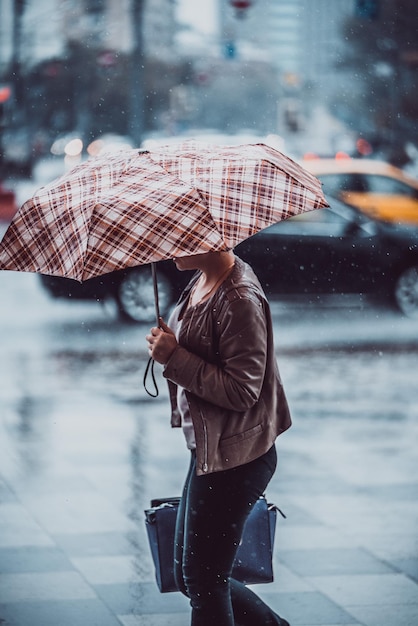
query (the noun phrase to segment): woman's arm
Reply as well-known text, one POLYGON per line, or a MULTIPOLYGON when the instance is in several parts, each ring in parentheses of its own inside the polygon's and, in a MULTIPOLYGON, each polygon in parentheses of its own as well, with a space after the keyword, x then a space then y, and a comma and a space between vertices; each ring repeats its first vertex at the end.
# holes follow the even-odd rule
POLYGON ((219 364, 210 363, 179 345, 176 346, 166 363, 164 373, 165 377, 201 398, 225 408, 240 411, 245 411, 256 403, 259 397, 263 383, 267 356, 267 326, 263 302, 244 297, 230 302, 219 318, 219 364))

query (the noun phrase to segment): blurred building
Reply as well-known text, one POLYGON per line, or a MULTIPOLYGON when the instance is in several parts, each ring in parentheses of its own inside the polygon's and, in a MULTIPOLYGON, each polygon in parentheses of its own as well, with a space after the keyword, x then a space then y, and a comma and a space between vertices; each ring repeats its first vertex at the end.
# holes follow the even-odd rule
POLYGON ((9 94, 0 119, 0 144, 4 150, 16 145, 19 134, 19 145, 25 145, 26 161, 34 154, 41 154, 55 137, 73 132, 86 139, 107 133, 131 136, 136 143, 140 143, 144 129, 157 125, 169 106, 170 91, 179 81, 177 75, 181 70, 176 65, 175 37, 176 33, 176 0, 0 0, 0 86, 7 89, 9 94))
MULTIPOLYGON (((23 4, 20 27, 21 31, 19 50, 20 60, 25 66, 32 65, 47 59, 60 57, 64 52, 68 43, 81 43, 103 51, 130 52, 133 46, 132 9, 132 0, 27 0, 23 4)), ((163 60, 172 58, 174 49, 175 21, 175 0, 144 0, 143 21, 144 51, 148 57, 163 60)), ((15 0, 0 0, 0 65, 4 70, 10 62, 16 42, 13 38, 13 17, 16 6, 15 0)))
POLYGON ((219 12, 223 42, 226 55, 233 57, 258 57, 262 56, 274 64, 282 73, 286 72, 299 73, 302 65, 302 45, 303 35, 301 27, 302 11, 304 0, 252 0, 247 9, 237 13, 229 0, 220 0, 220 8, 219 12))
MULTIPOLYGON (((61 5, 63 32, 68 39, 77 42, 90 38, 93 45, 104 50, 130 52, 134 46, 132 20, 132 3, 136 0, 74 0, 70 3, 66 0, 58 0, 61 5)), ((175 0, 143 0, 143 34, 144 54, 148 57, 163 60, 172 58, 173 53, 175 26, 175 0)))
POLYGON ((343 35, 343 25, 347 19, 353 17, 355 10, 355 0, 303 0, 302 30, 303 34, 302 44, 302 73, 304 80, 326 97, 329 94, 337 93, 345 79, 340 64, 346 53, 346 45, 343 35))
POLYGON ((229 0, 220 0, 220 27, 225 56, 247 58, 262 57, 269 60, 277 70, 282 95, 279 114, 282 119, 280 126, 286 126, 290 130, 297 130, 303 123, 302 118, 306 113, 303 109, 315 99, 331 105, 341 94, 341 90, 346 87, 346 77, 338 63, 343 58, 344 42, 342 31, 345 20, 354 14, 355 0, 252 0, 248 9, 238 18, 229 0))
POLYGON ((2 67, 6 67, 12 56, 14 46, 18 46, 19 59, 24 66, 28 63, 33 64, 44 58, 52 58, 60 54, 62 50, 62 39, 60 25, 59 0, 43 0, 20 2, 13 0, 1 0, 0 7, 0 59, 2 67), (19 20, 19 32, 14 31, 15 20, 19 20), (14 37, 19 36, 18 42, 14 37), (19 12, 18 5, 21 7, 19 12))
POLYGON ((355 0, 252 0, 245 12, 238 19, 230 0, 220 0, 219 11, 222 35, 226 55, 230 49, 236 55, 262 54, 274 63, 282 75, 291 74, 296 75, 303 81, 317 82, 338 74, 336 62, 343 48, 341 29, 346 18, 354 14, 355 0))
MULTIPOLYGON (((176 23, 178 0, 0 0, 0 71, 13 85, 16 91, 20 88, 29 119, 54 132, 75 128, 94 131, 96 125, 104 129, 131 130, 134 109, 142 108, 133 103, 134 87, 146 94, 144 127, 158 130, 161 125, 176 132, 196 126, 211 127, 232 132, 248 128, 261 132, 296 133, 302 130, 314 100, 331 104, 347 95, 345 77, 338 65, 343 49, 342 26, 346 16, 353 14, 355 0, 251 0, 242 17, 237 17, 230 0, 208 0, 218 7, 219 28, 203 36, 198 29, 183 30, 183 45, 178 44, 182 26, 176 23), (139 18, 142 26, 142 45, 134 47, 139 18), (17 37, 15 27, 17 6, 22 7, 17 37), (142 5, 143 9, 139 14, 132 9, 142 5), (145 73, 137 80, 142 67, 145 73)), ((200 11, 197 1, 190 5, 194 17, 200 11)))

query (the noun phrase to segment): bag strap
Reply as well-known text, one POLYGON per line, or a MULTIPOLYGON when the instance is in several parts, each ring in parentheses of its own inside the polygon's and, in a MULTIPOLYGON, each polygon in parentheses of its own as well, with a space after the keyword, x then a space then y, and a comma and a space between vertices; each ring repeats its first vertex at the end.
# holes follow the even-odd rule
POLYGON ((280 514, 285 520, 287 517, 284 513, 276 504, 272 503, 268 503, 268 510, 274 510, 280 513, 280 514))

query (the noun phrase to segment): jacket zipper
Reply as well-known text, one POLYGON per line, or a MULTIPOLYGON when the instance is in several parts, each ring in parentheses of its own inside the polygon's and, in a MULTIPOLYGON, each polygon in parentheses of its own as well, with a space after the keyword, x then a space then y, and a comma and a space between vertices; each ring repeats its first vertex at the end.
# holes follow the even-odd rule
POLYGON ((200 409, 199 408, 199 412, 201 419, 203 427, 204 441, 204 456, 202 468, 203 472, 208 472, 208 447, 207 428, 206 421, 200 409))
MULTIPOLYGON (((207 428, 206 421, 199 406, 199 413, 203 428, 204 442, 204 457, 202 467, 202 472, 208 472, 208 447, 207 428)), ((189 338, 189 333, 193 320, 195 312, 195 306, 191 310, 191 314, 190 319, 188 323, 187 330, 187 341, 189 338)))

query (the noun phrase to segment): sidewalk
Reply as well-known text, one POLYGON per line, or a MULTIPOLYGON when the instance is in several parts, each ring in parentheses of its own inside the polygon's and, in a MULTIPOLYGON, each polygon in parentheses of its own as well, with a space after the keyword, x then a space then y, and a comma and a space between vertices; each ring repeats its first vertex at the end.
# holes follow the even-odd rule
MULTIPOLYGON (((79 393, 79 411, 57 417, 56 432, 49 431, 43 442, 41 429, 29 448, 25 444, 25 412, 32 409, 21 407, 21 431, 16 445, 11 416, 5 414, 0 435, 1 479, 0 488, 0 624, 22 626, 187 626, 189 613, 187 601, 178 593, 161 595, 156 588, 143 525, 143 509, 150 497, 178 494, 187 459, 180 434, 165 427, 166 413, 165 399, 135 407, 136 424, 130 419, 131 407, 118 410, 116 429, 114 404, 99 401, 88 422, 82 412, 83 398, 79 393), (151 441, 158 441, 158 447, 146 447, 151 441)), ((279 518, 274 560, 276 576, 275 583, 258 587, 259 594, 295 626, 383 626, 416 626, 418 618, 418 481, 416 472, 418 424, 404 436, 396 424, 385 423, 377 433, 368 432, 346 419, 332 424, 311 419, 297 423, 279 442, 279 469, 267 495, 285 511, 287 520, 279 518)))
MULTIPOLYGON (((19 292, 18 307, 0 328, 3 357, 0 380, 0 620, 1 626, 189 626, 189 602, 179 594, 160 594, 157 590, 145 532, 143 512, 151 498, 178 495, 189 460, 181 433, 168 428, 168 397, 163 386, 160 398, 148 400, 141 389, 143 363, 139 359, 144 329, 87 325, 83 335, 76 335, 76 322, 58 325, 60 308, 50 310, 44 326, 31 293, 26 306, 19 292), (90 346, 87 341, 94 332, 99 333, 90 346)), ((416 626, 418 618, 418 408, 416 379, 417 345, 409 321, 399 324, 389 315, 373 335, 373 315, 351 327, 353 345, 362 346, 367 338, 384 347, 383 334, 388 334, 388 351, 351 354, 333 350, 333 337, 339 337, 353 314, 341 315, 321 345, 329 320, 308 318, 299 328, 287 312, 278 328, 279 361, 294 416, 293 427, 278 440, 279 467, 266 495, 284 511, 288 519, 278 518, 274 558, 275 582, 254 589, 293 626, 416 626), (314 356, 297 350, 311 337, 314 356), (396 342, 399 352, 390 352, 396 342)))

